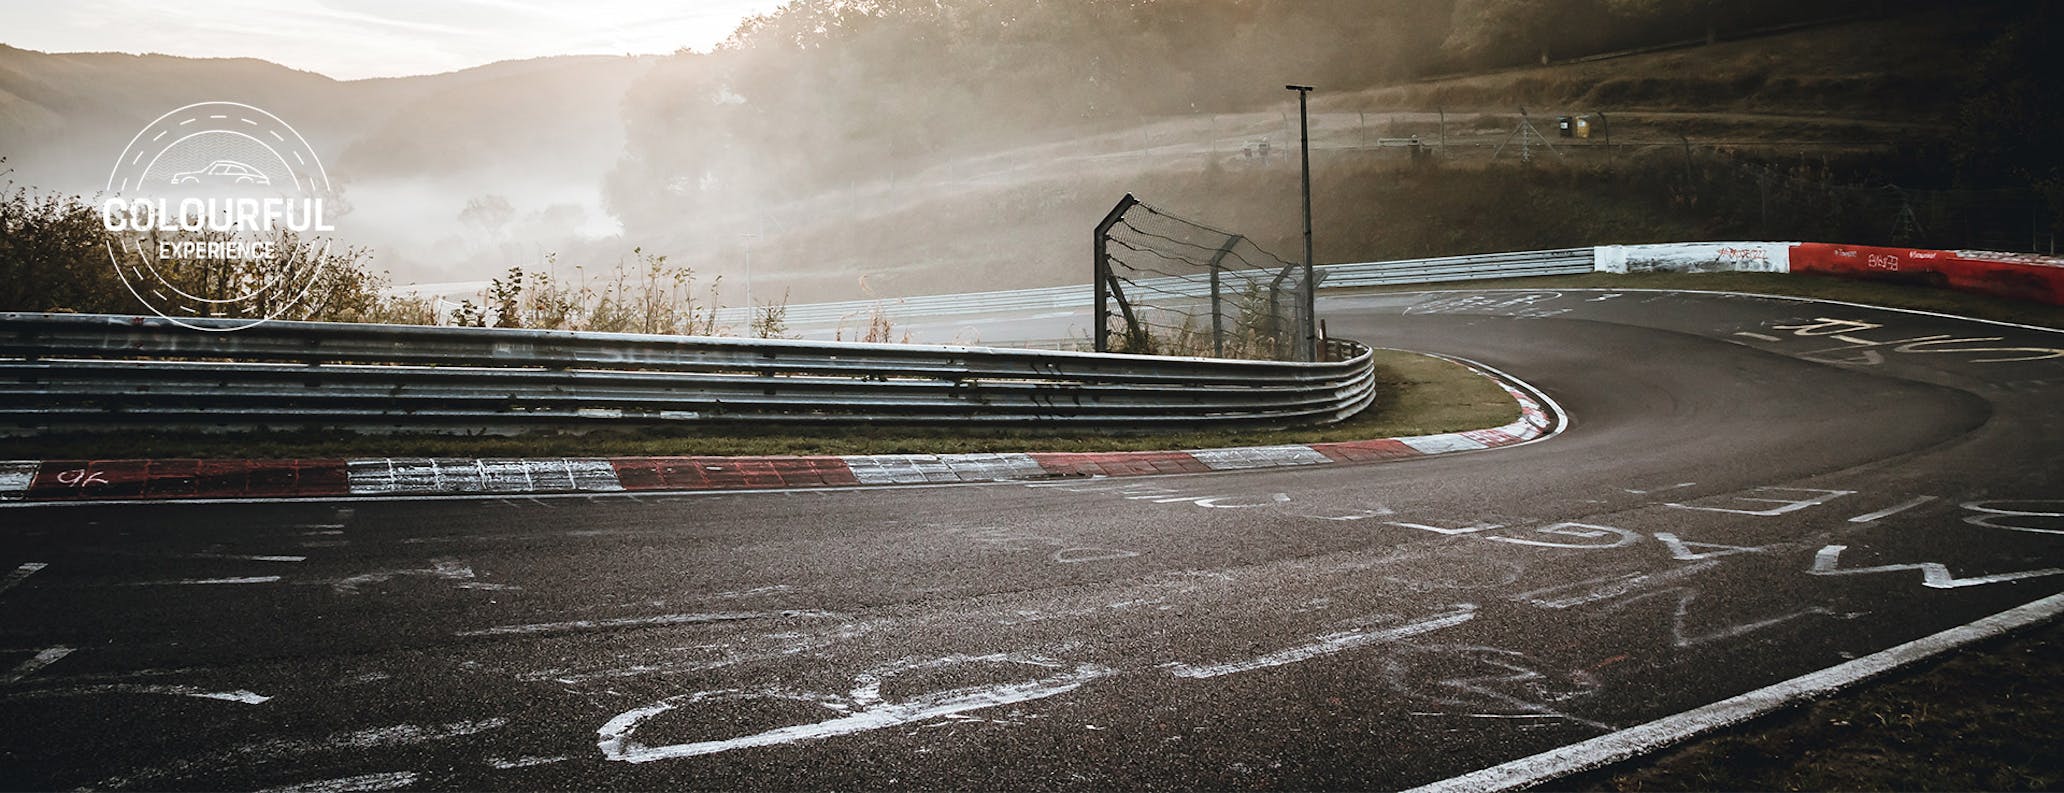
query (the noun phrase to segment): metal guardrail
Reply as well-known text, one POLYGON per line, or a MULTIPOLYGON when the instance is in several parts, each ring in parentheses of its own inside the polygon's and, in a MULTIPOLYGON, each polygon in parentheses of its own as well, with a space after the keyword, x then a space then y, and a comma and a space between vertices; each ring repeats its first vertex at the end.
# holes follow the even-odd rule
POLYGON ((1532 276, 1586 274, 1594 271, 1594 247, 1490 254, 1326 266, 1320 288, 1342 288, 1532 276))
MULTIPOLYGON (((1548 275, 1568 275, 1594 272, 1594 248, 1580 248, 1487 254, 1378 262, 1325 265, 1316 268, 1319 290, 1370 286, 1548 275)), ((969 314, 1072 310, 1092 306, 1094 295, 1087 284, 1015 290, 789 305, 786 321, 795 326, 848 324, 865 325, 868 315, 878 307, 899 318, 969 314)), ((1208 285, 1195 279, 1159 278, 1140 280, 1139 286, 1162 296, 1184 296, 1208 299, 1208 285)), ((719 322, 742 326, 748 319, 743 308, 719 310, 719 322)), ((1237 271, 1226 276, 1245 278, 1260 275, 1259 271, 1237 271)))
POLYGON ((765 425, 879 422, 961 425, 1206 426, 1286 427, 1339 421, 1368 405, 1375 393, 1369 348, 1353 341, 1329 340, 1327 363, 1300 363, 1141 356, 949 346, 873 344, 333 323, 274 322, 234 332, 198 332, 157 317, 0 313, 0 432, 24 433, 71 428, 105 429, 117 425, 250 427, 348 426, 362 428, 483 430, 545 425, 588 427, 713 423, 765 425))

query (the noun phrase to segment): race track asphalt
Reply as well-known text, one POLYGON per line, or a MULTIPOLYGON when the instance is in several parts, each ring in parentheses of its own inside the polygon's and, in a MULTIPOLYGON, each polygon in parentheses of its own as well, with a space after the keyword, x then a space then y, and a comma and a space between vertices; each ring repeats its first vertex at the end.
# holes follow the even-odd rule
POLYGON ((1369 295, 1325 300, 1331 332, 1378 345, 1477 359, 1534 385, 1567 411, 1568 431, 1533 445, 1388 463, 1123 479, 781 492, 226 504, 12 505, 0 518, 0 786, 9 789, 810 789, 1397 788, 1435 781, 1700 706, 2064 591, 2063 334, 1835 304, 1693 293, 1536 290, 1369 295))

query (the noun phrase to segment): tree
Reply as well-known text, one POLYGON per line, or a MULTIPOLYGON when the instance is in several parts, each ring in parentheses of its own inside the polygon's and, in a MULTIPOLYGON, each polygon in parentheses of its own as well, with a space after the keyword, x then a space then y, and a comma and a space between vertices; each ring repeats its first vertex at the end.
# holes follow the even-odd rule
POLYGON ((1593 0, 1459 0, 1454 7, 1451 31, 1443 46, 1453 55, 1483 65, 1500 65, 1537 57, 1539 63, 1547 64, 1559 46, 1600 15, 1598 3, 1593 0))

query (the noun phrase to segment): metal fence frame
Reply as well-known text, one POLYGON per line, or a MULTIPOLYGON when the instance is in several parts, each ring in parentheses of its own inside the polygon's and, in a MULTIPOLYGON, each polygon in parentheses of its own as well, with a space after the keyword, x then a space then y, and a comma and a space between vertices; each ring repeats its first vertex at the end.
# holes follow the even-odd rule
MULTIPOLYGON (((1319 290, 1383 285, 1533 276, 1586 274, 1594 271, 1594 247, 1485 254, 1317 266, 1315 276, 1319 290)), ((785 320, 795 326, 832 324, 863 317, 877 308, 904 316, 917 317, 1076 309, 1096 306, 1095 292, 1081 285, 790 305, 785 320)), ((1151 279, 1143 282, 1161 293, 1186 291, 1200 300, 1210 300, 1209 289, 1185 279, 1151 279)), ((719 310, 719 322, 743 323, 748 315, 741 308, 719 310)), ((1257 272, 1224 270, 1225 277, 1252 277, 1257 272)))

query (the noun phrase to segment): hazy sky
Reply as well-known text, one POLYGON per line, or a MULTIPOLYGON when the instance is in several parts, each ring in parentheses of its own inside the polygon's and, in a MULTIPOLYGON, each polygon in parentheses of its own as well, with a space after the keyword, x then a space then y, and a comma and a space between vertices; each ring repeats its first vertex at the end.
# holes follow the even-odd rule
POLYGON ((680 48, 706 49, 724 40, 743 18, 779 7, 779 0, 0 0, 0 43, 48 52, 91 51, 153 52, 196 57, 254 57, 343 79, 445 72, 496 61, 565 54, 668 53, 680 48))

